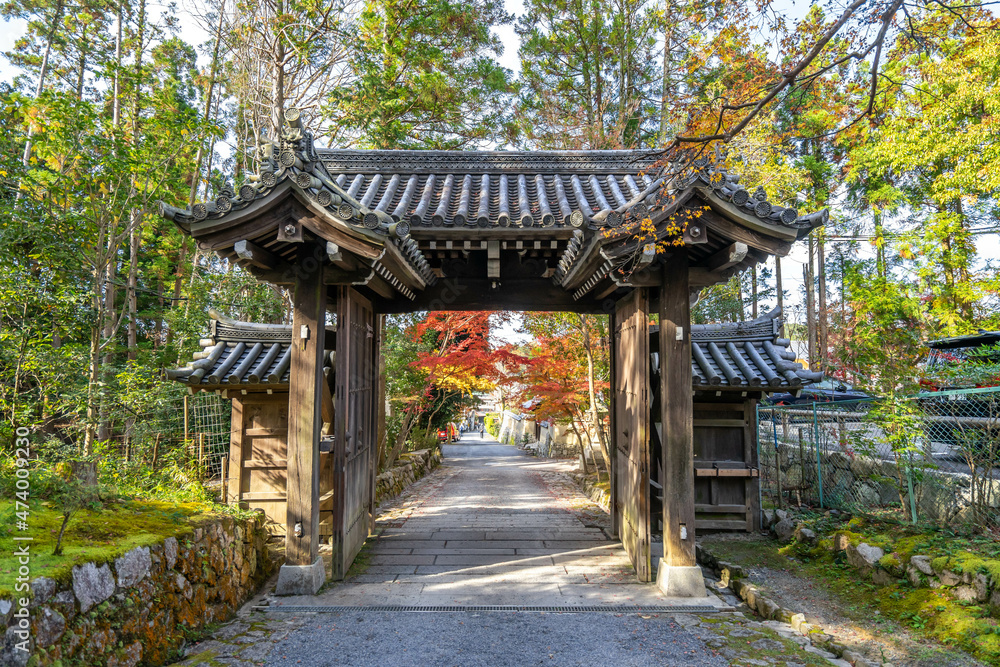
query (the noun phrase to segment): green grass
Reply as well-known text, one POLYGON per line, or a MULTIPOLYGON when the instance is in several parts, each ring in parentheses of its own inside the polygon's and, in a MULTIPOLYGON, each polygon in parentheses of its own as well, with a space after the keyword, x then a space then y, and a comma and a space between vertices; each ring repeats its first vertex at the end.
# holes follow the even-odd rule
POLYGON ((1000 624, 988 615, 988 609, 984 606, 959 603, 949 597, 942 590, 915 589, 904 583, 883 587, 859 579, 857 570, 821 546, 809 550, 801 545, 794 544, 784 547, 770 540, 749 541, 708 539, 703 545, 717 557, 748 567, 763 567, 779 570, 816 582, 837 600, 839 609, 845 616, 862 625, 872 625, 874 619, 896 623, 915 634, 933 639, 946 646, 958 648, 990 664, 1000 665, 1000 624))
MULTIPOLYGON (((12 530, 0 532, 0 597, 12 597, 19 564, 13 553, 15 548, 14 536, 30 536, 31 570, 30 577, 48 576, 59 581, 69 581, 72 566, 90 561, 104 563, 138 546, 151 545, 171 536, 178 536, 189 532, 199 525, 217 517, 211 506, 203 503, 175 503, 147 500, 121 500, 107 503, 101 511, 79 510, 72 515, 63 538, 63 555, 52 555, 63 518, 61 513, 46 506, 33 504, 28 519, 29 529, 25 531, 12 530)), ((0 501, 0 520, 3 528, 14 527, 13 501, 0 501)))

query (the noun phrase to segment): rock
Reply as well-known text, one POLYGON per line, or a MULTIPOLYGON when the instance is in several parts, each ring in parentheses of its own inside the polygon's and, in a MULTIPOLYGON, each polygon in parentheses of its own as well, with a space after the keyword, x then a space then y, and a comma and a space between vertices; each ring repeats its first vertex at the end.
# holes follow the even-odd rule
POLYGON ((779 541, 786 543, 791 541, 795 530, 795 526, 791 520, 786 517, 786 518, 780 520, 772 527, 779 541))
POLYGON ((9 620, 12 616, 13 610, 13 601, 6 599, 0 599, 0 626, 6 627, 9 620))
POLYGON ((764 527, 769 528, 776 522, 775 511, 770 509, 764 509, 763 512, 763 523, 764 527))
POLYGON ((140 662, 142 655, 142 647, 141 643, 137 641, 124 648, 120 653, 111 657, 108 661, 108 667, 134 667, 140 662))
POLYGON ((990 600, 989 605, 993 608, 995 612, 1000 611, 1000 590, 994 590, 990 596, 990 600))
POLYGON ((789 519, 789 515, 786 511, 781 509, 777 509, 774 513, 775 514, 776 522, 778 522, 789 519))
POLYGON ((57 585, 56 581, 48 577, 39 577, 30 583, 32 596, 31 607, 35 607, 44 604, 57 591, 57 585))
POLYGON ((175 537, 169 537, 164 541, 163 545, 166 562, 166 569, 173 569, 176 563, 178 552, 178 543, 175 537))
POLYGON ((853 485, 851 491, 854 501, 859 507, 865 509, 878 507, 881 503, 881 498, 877 488, 869 483, 858 482, 853 485))
POLYGON ((949 570, 945 569, 938 575, 942 585, 947 586, 956 586, 961 583, 962 579, 959 575, 949 570))
POLYGON ((912 565, 923 574, 928 576, 932 576, 935 574, 930 563, 930 557, 922 555, 916 555, 910 558, 910 564, 912 565))
POLYGON ((188 600, 192 600, 193 588, 189 580, 179 573, 176 573, 175 582, 178 592, 188 600))
POLYGON ((24 667, 33 653, 31 639, 28 640, 28 651, 17 650, 17 645, 24 641, 18 634, 17 628, 12 626, 7 628, 4 636, 2 645, 0 645, 0 665, 14 667, 24 667))
POLYGON ((37 647, 45 648, 54 644, 61 638, 66 628, 66 619, 59 612, 47 607, 42 607, 40 611, 35 615, 34 622, 35 641, 37 647))
POLYGON ((834 552, 845 551, 850 544, 848 536, 841 533, 834 534, 833 543, 833 548, 834 552))
POLYGON ((976 600, 977 598, 976 592, 972 586, 966 585, 961 585, 956 587, 951 591, 954 598, 962 602, 971 602, 976 600))
POLYGON ((923 584, 921 572, 911 564, 907 566, 906 575, 907 579, 913 587, 918 588, 923 584))
POLYGON ((151 565, 150 550, 146 547, 136 547, 115 560, 114 566, 120 588, 129 588, 134 586, 144 579, 150 570, 151 565))
POLYGON ((885 555, 883 549, 863 543, 859 543, 857 547, 849 546, 845 551, 849 562, 855 567, 861 569, 871 569, 876 567, 880 559, 885 555))
POLYGON ((813 530, 806 528, 802 524, 796 529, 795 534, 797 541, 812 544, 816 543, 816 534, 813 530))
POLYGON ((762 596, 757 599, 757 611, 764 619, 776 619, 781 609, 779 605, 773 601, 762 596))
POLYGON ((805 618, 804 614, 800 613, 794 613, 789 617, 788 623, 798 632, 802 632, 801 628, 805 622, 805 618))
POLYGON ((115 591, 115 580, 107 563, 99 567, 90 562, 80 566, 74 566, 72 570, 73 590, 80 605, 80 609, 83 614, 97 604, 109 598, 115 591))
POLYGON ((872 577, 874 584, 881 586, 889 586, 896 583, 896 579, 887 571, 881 568, 876 568, 872 577))
POLYGON ((986 601, 989 597, 990 592, 989 583, 989 578, 984 573, 977 573, 973 579, 972 585, 976 593, 976 597, 977 601, 982 602, 986 601))

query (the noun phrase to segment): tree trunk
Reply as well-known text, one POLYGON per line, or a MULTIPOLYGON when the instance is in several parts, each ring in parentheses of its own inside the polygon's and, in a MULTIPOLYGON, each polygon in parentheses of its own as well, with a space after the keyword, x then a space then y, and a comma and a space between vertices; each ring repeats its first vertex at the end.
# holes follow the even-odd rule
POLYGON ((399 433, 392 449, 387 455, 382 470, 388 470, 398 458, 413 427, 417 410, 415 403, 409 406, 409 407, 403 419, 399 433))
POLYGON ((817 240, 817 267, 818 289, 818 314, 819 370, 825 373, 829 348, 828 343, 828 324, 826 278, 825 267, 825 250, 822 231, 817 240))
POLYGON ((757 273, 756 264, 751 267, 751 289, 752 293, 751 314, 751 319, 756 320, 758 316, 758 292, 757 273))
POLYGON ((784 311, 783 286, 781 268, 781 259, 776 254, 775 259, 775 270, 776 288, 777 306, 781 313, 781 323, 779 333, 781 337, 785 337, 785 321, 787 316, 784 311))
POLYGON ((808 245, 808 260, 803 268, 804 274, 804 282, 806 301, 806 327, 809 368, 815 370, 817 354, 816 335, 816 325, 814 295, 814 281, 813 264, 815 240, 810 235, 808 245))
MULTIPOLYGON (((64 4, 63 0, 59 0, 48 34, 40 68, 38 86, 37 84, 35 99, 37 100, 41 95, 44 89, 44 84, 48 69, 49 60, 55 33, 61 21, 64 8, 64 4)), ((32 149, 32 145, 31 138, 33 134, 33 129, 30 124, 27 131, 27 138, 22 158, 22 166, 27 167, 29 163, 32 149)))
POLYGON ((583 335, 584 350, 587 358, 588 378, 588 391, 592 426, 598 438, 599 448, 607 469, 610 473, 610 456, 606 436, 598 414, 595 385, 594 361, 593 344, 590 327, 585 315, 578 315, 583 335))
POLYGON ((129 361, 135 361, 137 357, 137 321, 138 317, 137 298, 138 260, 141 238, 143 214, 142 209, 133 209, 132 214, 130 237, 130 260, 127 284, 127 304, 128 310, 127 333, 127 357, 129 361))

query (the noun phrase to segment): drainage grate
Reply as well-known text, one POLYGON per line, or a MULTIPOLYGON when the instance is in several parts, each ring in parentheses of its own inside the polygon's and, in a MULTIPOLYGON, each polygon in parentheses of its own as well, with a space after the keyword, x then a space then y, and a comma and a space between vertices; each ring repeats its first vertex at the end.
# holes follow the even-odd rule
POLYGON ((468 605, 434 606, 375 605, 353 606, 341 606, 275 605, 273 606, 256 606, 253 610, 274 613, 294 613, 369 612, 522 612, 569 613, 715 613, 732 609, 705 605, 625 606, 535 606, 513 605, 486 605, 476 606, 468 605))

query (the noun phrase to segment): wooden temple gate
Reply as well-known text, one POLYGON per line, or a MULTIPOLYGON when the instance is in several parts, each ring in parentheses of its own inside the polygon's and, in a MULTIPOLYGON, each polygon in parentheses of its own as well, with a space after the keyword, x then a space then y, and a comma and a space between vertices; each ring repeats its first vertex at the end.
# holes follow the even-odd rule
POLYGON ((285 531, 286 559, 279 578, 279 594, 314 593, 328 576, 318 555, 319 541, 329 539, 333 552, 332 578, 342 578, 373 527, 381 392, 379 349, 383 314, 427 310, 517 309, 578 312, 611 315, 613 385, 610 395, 614 523, 642 581, 654 580, 668 595, 704 595, 704 586, 694 559, 696 529, 753 528, 756 461, 751 423, 752 403, 766 391, 792 389, 813 378, 794 362, 773 318, 711 330, 690 326, 690 302, 701 290, 775 254, 787 254, 793 242, 826 220, 826 212, 806 216, 768 202, 761 189, 751 194, 719 164, 704 162, 654 178, 653 159, 639 151, 489 152, 317 150, 292 109, 279 138, 260 147, 260 173, 237 189, 185 210, 162 206, 162 212, 207 250, 244 267, 259 279, 293 290, 292 326, 236 323, 217 316, 196 360, 168 373, 192 389, 222 391, 234 401, 229 497, 245 506, 262 508, 285 531), (656 233, 639 239, 635 228, 644 219, 656 233), (659 316, 659 326, 650 329, 651 312, 659 316))

